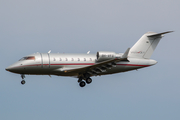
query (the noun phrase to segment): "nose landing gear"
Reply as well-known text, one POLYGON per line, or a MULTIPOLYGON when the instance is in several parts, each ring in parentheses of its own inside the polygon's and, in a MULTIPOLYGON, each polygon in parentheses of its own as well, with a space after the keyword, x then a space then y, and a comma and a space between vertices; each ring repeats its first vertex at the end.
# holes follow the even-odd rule
POLYGON ((25 79, 24 81, 25 75, 23 74, 21 74, 21 78, 22 78, 21 84, 24 85, 25 83, 25 79))

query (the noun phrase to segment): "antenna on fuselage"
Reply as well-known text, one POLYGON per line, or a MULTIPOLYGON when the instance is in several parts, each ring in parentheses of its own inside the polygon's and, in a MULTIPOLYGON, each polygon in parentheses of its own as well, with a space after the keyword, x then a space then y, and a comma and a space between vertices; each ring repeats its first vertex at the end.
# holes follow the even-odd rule
POLYGON ((91 52, 89 51, 86 53, 89 54, 91 52))
POLYGON ((50 51, 47 53, 51 53, 51 49, 50 51))

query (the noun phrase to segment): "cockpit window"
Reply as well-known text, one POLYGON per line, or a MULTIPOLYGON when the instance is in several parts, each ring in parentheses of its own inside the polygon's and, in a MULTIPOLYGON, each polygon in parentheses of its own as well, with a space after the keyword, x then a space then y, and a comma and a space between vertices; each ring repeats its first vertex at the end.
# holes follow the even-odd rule
POLYGON ((35 57, 33 56, 26 56, 28 57, 24 57, 19 60, 19 61, 26 60, 35 60, 35 57))

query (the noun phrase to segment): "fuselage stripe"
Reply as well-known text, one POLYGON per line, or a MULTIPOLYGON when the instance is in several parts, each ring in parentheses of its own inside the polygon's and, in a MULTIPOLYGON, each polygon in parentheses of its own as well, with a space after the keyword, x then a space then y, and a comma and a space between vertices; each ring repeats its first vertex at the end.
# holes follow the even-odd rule
MULTIPOLYGON (((49 66, 62 65, 95 65, 95 63, 62 63, 60 64, 50 64, 51 65, 49 66)), ((117 64, 115 65, 126 66, 132 66, 143 67, 147 67, 151 65, 144 65, 130 64, 117 64)), ((20 67, 33 66, 41 66, 41 64, 34 64, 30 65, 24 65, 15 67, 15 68, 20 67)), ((49 65, 49 64, 42 64, 45 65, 49 65)))
POLYGON ((136 66, 143 67, 147 67, 151 65, 143 65, 131 64, 116 64, 118 65, 131 66, 136 66))
POLYGON ((96 63, 62 63, 60 64, 49 64, 52 65, 94 65, 96 63))

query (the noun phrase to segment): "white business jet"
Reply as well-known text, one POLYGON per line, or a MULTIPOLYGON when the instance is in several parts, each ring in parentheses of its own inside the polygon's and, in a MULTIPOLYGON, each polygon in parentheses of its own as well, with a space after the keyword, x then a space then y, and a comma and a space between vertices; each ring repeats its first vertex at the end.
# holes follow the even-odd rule
POLYGON ((25 84, 25 75, 49 75, 67 76, 74 77, 78 78, 78 82, 81 88, 82 87, 83 87, 87 84, 85 83, 90 84, 92 81, 91 77, 94 76, 98 76, 117 73, 129 71, 151 66, 156 64, 158 62, 149 58, 151 57, 151 56, 156 47, 163 35, 164 34, 172 32, 173 31, 169 31, 167 32, 159 33, 149 32, 145 33, 136 43, 132 48, 128 48, 125 52, 126 53, 118 53, 106 51, 98 51, 97 54, 90 54, 89 50, 87 54, 78 54, 50 53, 51 51, 47 53, 37 53, 26 56, 21 59, 17 62, 6 68, 6 70, 14 73, 21 74, 22 79, 21 84, 25 84))

